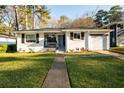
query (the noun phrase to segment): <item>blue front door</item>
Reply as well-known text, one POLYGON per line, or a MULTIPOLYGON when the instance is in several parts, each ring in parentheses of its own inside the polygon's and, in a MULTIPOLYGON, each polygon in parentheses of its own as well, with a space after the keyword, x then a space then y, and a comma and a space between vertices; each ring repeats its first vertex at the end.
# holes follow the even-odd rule
POLYGON ((59 35, 58 38, 58 43, 59 47, 64 45, 63 42, 64 42, 63 39, 64 41, 63 37, 64 39, 63 35, 59 35))

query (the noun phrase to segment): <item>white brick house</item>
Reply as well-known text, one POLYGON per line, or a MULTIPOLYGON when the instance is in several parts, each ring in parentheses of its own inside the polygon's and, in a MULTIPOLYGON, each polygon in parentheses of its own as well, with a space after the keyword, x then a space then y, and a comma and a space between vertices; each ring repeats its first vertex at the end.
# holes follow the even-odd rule
POLYGON ((62 50, 67 52, 74 51, 81 51, 82 49, 95 50, 109 50, 110 46, 109 37, 109 33, 113 30, 107 29, 65 29, 55 28, 57 29, 51 28, 45 28, 43 29, 39 29, 23 31, 15 31, 15 32, 17 36, 17 51, 20 52, 28 52, 32 51, 35 52, 43 52, 48 50, 49 49, 58 50, 62 50))

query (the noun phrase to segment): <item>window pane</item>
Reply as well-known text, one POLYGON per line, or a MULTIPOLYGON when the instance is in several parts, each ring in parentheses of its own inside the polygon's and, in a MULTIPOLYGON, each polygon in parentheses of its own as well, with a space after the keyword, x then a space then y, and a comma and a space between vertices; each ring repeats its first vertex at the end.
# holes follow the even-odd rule
POLYGON ((36 36, 34 35, 26 35, 26 42, 36 42, 36 36))
POLYGON ((78 32, 74 33, 74 39, 80 39, 80 34, 81 33, 78 32))

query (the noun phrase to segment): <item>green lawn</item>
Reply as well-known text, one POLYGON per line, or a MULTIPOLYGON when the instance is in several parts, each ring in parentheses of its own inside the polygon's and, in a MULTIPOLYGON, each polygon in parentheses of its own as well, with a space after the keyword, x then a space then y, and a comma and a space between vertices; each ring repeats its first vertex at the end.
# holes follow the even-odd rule
POLYGON ((110 50, 110 51, 119 53, 124 54, 124 46, 120 46, 122 47, 115 47, 110 50))
POLYGON ((89 88, 90 86, 90 88, 103 87, 101 88, 108 87, 113 87, 111 88, 116 87, 114 88, 119 87, 124 87, 124 60, 119 59, 114 57, 109 56, 105 56, 103 57, 92 57, 76 58, 68 58, 66 59, 69 75, 71 86, 72 87, 85 87, 89 88))
POLYGON ((54 58, 54 54, 45 53, 41 54, 43 53, 0 53, 0 87, 12 87, 16 88, 14 87, 24 88, 29 87, 27 88, 34 87, 41 87, 41 86, 46 75, 49 69, 50 68, 54 58))

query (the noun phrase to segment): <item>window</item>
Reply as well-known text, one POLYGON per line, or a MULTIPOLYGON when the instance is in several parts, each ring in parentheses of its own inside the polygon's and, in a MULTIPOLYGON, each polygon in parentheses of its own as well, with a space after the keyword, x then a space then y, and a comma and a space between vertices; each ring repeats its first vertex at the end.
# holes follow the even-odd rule
POLYGON ((49 34, 44 34, 44 47, 56 47, 56 35, 51 33, 47 33, 49 34))
POLYGON ((70 32, 70 40, 77 39, 85 40, 84 39, 84 32, 70 32))
POLYGON ((29 34, 31 35, 26 35, 26 42, 36 42, 36 35, 34 34, 29 34))
POLYGON ((74 32, 74 39, 80 39, 81 35, 80 37, 81 33, 79 32, 74 32))

